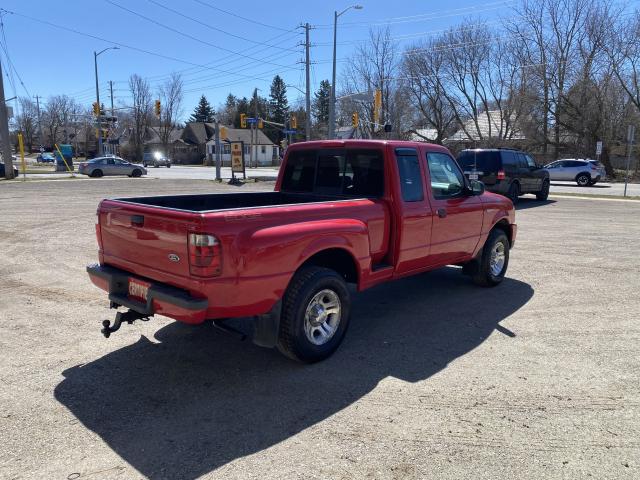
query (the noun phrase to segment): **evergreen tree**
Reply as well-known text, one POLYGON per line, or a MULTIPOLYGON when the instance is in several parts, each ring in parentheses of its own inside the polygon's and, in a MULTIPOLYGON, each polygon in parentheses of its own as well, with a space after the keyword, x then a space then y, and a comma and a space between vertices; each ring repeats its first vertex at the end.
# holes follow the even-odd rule
POLYGON ((331 89, 330 84, 328 80, 321 80, 319 88, 315 95, 313 108, 317 123, 324 125, 328 125, 329 115, 329 108, 331 89))
POLYGON ((283 79, 277 74, 273 79, 270 90, 269 103, 270 120, 279 123, 284 123, 288 115, 289 107, 286 93, 286 85, 283 79))
POLYGON ((189 119, 189 122, 213 122, 214 120, 215 113, 213 109, 204 95, 202 95, 197 106, 189 119))

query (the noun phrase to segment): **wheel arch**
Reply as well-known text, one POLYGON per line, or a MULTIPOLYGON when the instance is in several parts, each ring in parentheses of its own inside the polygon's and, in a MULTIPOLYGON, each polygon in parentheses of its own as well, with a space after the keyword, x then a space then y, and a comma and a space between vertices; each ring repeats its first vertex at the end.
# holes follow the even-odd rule
POLYGON ((576 181, 577 183, 578 178, 582 175, 586 175, 591 181, 591 177, 592 178, 590 173, 586 171, 583 171, 579 173, 574 177, 574 181, 576 181))
POLYGON ((343 277, 349 283, 358 283, 360 278, 359 265, 351 251, 341 247, 332 247, 320 250, 310 256, 299 265, 296 272, 307 266, 315 266, 327 268, 335 271, 343 277))

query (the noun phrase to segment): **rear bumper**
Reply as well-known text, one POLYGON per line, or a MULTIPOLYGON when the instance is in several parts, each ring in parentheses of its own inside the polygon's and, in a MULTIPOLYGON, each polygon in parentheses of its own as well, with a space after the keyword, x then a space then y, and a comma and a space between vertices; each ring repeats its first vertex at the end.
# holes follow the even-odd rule
POLYGON ((87 272, 92 282, 98 287, 106 291, 110 301, 146 315, 160 314, 185 323, 195 324, 202 323, 207 317, 208 300, 194 297, 184 290, 134 275, 124 270, 109 266, 93 264, 86 267, 87 272), (133 299, 128 296, 130 278, 132 278, 149 285, 146 302, 133 299))

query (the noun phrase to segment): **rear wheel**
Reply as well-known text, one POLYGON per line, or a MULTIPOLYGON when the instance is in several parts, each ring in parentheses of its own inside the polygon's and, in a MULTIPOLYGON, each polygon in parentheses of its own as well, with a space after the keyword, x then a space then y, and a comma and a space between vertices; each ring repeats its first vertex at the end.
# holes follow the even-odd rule
POLYGON ((519 198, 520 190, 519 186, 517 182, 513 182, 509 188, 509 190, 507 196, 512 202, 515 206, 519 198))
POLYGON ((576 178, 576 182, 579 186, 584 187, 588 186, 590 184, 591 180, 590 176, 589 175, 585 173, 580 173, 576 178))
POLYGON ((277 346, 280 352, 295 360, 307 363, 312 363, 326 359, 336 350, 342 341, 348 327, 351 303, 349 290, 343 277, 333 270, 320 267, 306 267, 295 274, 284 296, 280 324, 279 337, 277 346))
POLYGON ((103 171, 99 169, 95 169, 91 174, 91 177, 99 178, 103 176, 103 171))
POLYGON ((135 177, 140 177, 142 173, 141 170, 137 169, 135 169, 134 171, 133 169, 132 176, 135 177))
POLYGON ((536 197, 538 200, 545 201, 548 199, 550 187, 550 183, 549 180, 544 180, 542 186, 541 190, 537 193, 536 192, 536 197))
POLYGON ((508 267, 509 257, 510 243, 505 233, 500 229, 495 229, 491 231, 483 249, 477 270, 473 275, 473 280, 477 285, 489 287, 498 285, 503 279, 508 267))

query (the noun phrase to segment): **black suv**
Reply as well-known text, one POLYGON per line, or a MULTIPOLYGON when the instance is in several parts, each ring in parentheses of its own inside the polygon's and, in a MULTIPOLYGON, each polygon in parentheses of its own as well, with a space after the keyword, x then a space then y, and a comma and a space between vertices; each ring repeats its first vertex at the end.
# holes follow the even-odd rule
POLYGON ((485 185, 487 190, 493 192, 501 194, 511 199, 514 205, 521 194, 532 193, 540 200, 548 199, 550 183, 548 171, 537 165, 529 154, 521 151, 510 149, 465 149, 458 156, 457 161, 467 177, 471 180, 481 180, 485 185))

